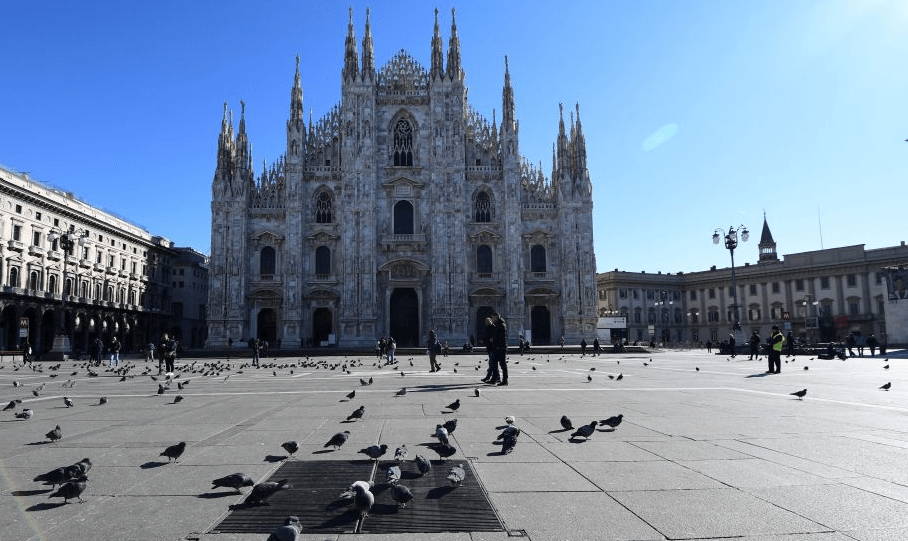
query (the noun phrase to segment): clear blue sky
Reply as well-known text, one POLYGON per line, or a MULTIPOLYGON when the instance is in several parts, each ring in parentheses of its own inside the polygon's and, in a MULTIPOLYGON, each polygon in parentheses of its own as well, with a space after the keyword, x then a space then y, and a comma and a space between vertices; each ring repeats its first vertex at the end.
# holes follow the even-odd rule
MULTIPOLYGON (((736 252, 736 263, 755 262, 764 210, 781 254, 815 250, 825 248, 865 243, 868 248, 893 246, 908 238, 905 214, 908 174, 908 3, 903 0, 757 1, 639 1, 570 2, 378 3, 370 6, 377 69, 402 48, 428 67, 435 6, 447 48, 451 7, 455 7, 470 104, 490 119, 500 108, 505 54, 509 59, 523 154, 549 171, 560 101, 568 112, 579 101, 594 189, 595 251, 599 270, 691 271, 730 265, 728 251, 711 243, 713 229, 745 224, 754 236, 736 252)), ((305 107, 318 119, 340 100, 340 78, 350 2, 194 1, 140 2, 9 2, 4 8, 3 46, 0 50, 0 164, 70 191, 91 204, 114 212, 174 242, 207 253, 210 246, 210 189, 224 101, 238 115, 242 98, 257 169, 283 154, 296 54, 300 54, 305 107)), ((357 40, 361 42, 367 4, 352 2, 357 40)))

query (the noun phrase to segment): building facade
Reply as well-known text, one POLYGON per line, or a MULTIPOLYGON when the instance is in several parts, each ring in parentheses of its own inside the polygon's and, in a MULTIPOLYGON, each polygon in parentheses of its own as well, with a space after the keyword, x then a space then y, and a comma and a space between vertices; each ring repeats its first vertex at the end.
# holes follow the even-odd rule
POLYGON ((172 278, 171 285, 173 293, 169 331, 180 340, 180 348, 204 348, 207 331, 206 315, 207 311, 209 273, 207 256, 189 247, 175 247, 176 254, 172 261, 172 278))
POLYGON ((57 344, 59 358, 72 352, 87 353, 97 337, 107 344, 116 335, 126 351, 138 349, 151 338, 156 339, 167 325, 173 300, 170 284, 172 260, 177 254, 169 240, 151 234, 142 228, 75 198, 72 194, 31 179, 27 175, 0 168, 0 303, 0 351, 16 350, 25 338, 39 358, 47 357, 57 344))
POLYGON ((454 14, 446 51, 443 45, 437 11, 428 71, 403 49, 376 70, 368 11, 361 48, 357 46, 351 9, 340 85, 341 101, 319 121, 305 123, 299 59, 291 90, 285 154, 259 175, 254 174, 243 105, 237 131, 225 104, 212 189, 212 234, 208 347, 220 347, 255 337, 288 347, 335 344, 369 346, 380 336, 393 336, 400 346, 424 345, 430 328, 455 345, 484 335, 484 319, 495 310, 509 322, 512 340, 525 331, 536 344, 554 343, 561 336, 573 341, 595 331, 596 313, 591 184, 579 108, 558 125, 549 177, 521 156, 514 90, 505 58, 500 127, 493 112, 491 122, 468 104, 454 14))
MULTIPOLYGON (((599 314, 603 316, 625 317, 627 324, 625 335, 628 340, 669 344, 721 342, 734 334, 739 345, 755 330, 765 339, 774 324, 807 343, 822 343, 842 339, 851 332, 864 339, 872 333, 883 342, 890 340, 886 314, 898 314, 895 304, 908 302, 899 297, 897 281, 908 264, 908 247, 904 242, 898 246, 867 250, 862 244, 787 255, 779 259, 773 237, 764 218, 756 265, 747 262, 735 268, 737 292, 733 297, 731 268, 672 274, 613 271, 597 274, 599 314), (733 328, 737 320, 741 329, 733 328)), ((901 329, 906 324, 899 316, 891 323, 901 329)), ((896 333, 891 337, 901 343, 902 334, 896 333)), ((739 253, 749 246, 743 243, 738 246, 739 253)))

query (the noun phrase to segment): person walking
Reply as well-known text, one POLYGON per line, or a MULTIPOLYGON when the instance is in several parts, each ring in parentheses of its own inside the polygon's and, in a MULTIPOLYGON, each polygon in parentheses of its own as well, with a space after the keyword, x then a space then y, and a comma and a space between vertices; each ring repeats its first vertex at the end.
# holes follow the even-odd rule
POLYGON ((480 381, 491 384, 496 383, 501 380, 497 373, 497 365, 494 360, 494 357, 492 353, 493 323, 491 315, 485 319, 485 341, 488 365, 485 377, 480 381))
POLYGON ((388 362, 390 364, 394 363, 394 358, 396 347, 396 343, 393 337, 389 337, 386 345, 388 362))
POLYGON ((601 345, 599 340, 597 336, 594 340, 593 345, 593 356, 601 355, 602 351, 601 349, 601 345))
POLYGON ((508 329, 506 323, 497 312, 493 312, 489 318, 492 324, 490 330, 491 334, 490 345, 490 358, 493 370, 493 376, 489 383, 496 383, 500 386, 508 386, 508 373, 506 357, 507 353, 507 341, 508 329))
POLYGON ((856 344, 856 340, 853 332, 846 337, 845 344, 848 350, 849 357, 854 357, 855 355, 853 349, 856 344))
POLYGON ((748 360, 752 360, 756 357, 758 360, 759 356, 759 348, 761 339, 757 330, 753 330, 748 342, 750 350, 750 355, 748 360))
POLYGON ((712 341, 707 339, 706 346, 708 353, 711 353, 712 351, 712 341))
POLYGON ((779 374, 781 365, 781 353, 785 340, 784 336, 776 325, 772 325, 772 333, 769 339, 768 371, 766 372, 769 374, 779 374))
POLYGON ((565 343, 565 340, 563 334, 562 334, 559 339, 558 342, 561 351, 563 351, 565 343))
POLYGON ((870 350, 871 357, 874 357, 877 348, 879 344, 878 340, 875 336, 875 334, 871 333, 866 342, 870 350))
POLYGON ((164 361, 165 369, 165 373, 170 373, 174 372, 174 362, 176 355, 178 345, 176 341, 170 338, 169 333, 164 333, 162 336, 162 340, 158 348, 160 358, 164 361))
POLYGON ((586 338, 582 338, 581 343, 580 341, 581 351, 582 356, 585 356, 586 349, 587 347, 587 343, 585 339, 586 338))
POLYGON ((436 355, 441 352, 441 345, 437 339, 436 334, 434 330, 430 330, 429 333, 427 350, 430 362, 430 372, 438 372, 442 366, 437 362, 436 355))
POLYGON ((119 356, 121 345, 116 336, 114 336, 111 341, 109 347, 110 354, 109 367, 116 367, 119 361, 119 356))
POLYGON ((154 342, 150 341, 146 346, 146 357, 145 362, 153 362, 155 359, 155 347, 154 342))

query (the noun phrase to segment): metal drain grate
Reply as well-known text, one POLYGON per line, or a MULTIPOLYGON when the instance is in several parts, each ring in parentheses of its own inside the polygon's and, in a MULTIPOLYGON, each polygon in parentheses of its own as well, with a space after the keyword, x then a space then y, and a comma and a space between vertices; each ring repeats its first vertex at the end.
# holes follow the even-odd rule
MULTIPOLYGON (((468 462, 449 460, 445 462, 433 461, 433 470, 423 477, 419 477, 413 461, 404 462, 401 482, 412 490, 414 498, 404 509, 398 510, 384 481, 386 468, 394 463, 390 461, 379 463, 373 492, 376 500, 371 512, 362 525, 361 532, 378 534, 455 532, 504 530, 468 462), (448 469, 457 464, 463 464, 467 474, 462 487, 452 488, 446 478, 448 469)), ((275 494, 266 505, 258 506, 237 505, 210 533, 269 533, 290 514, 300 518, 304 533, 351 533, 356 528, 358 516, 352 508, 338 505, 337 496, 355 480, 370 480, 373 467, 372 461, 350 461, 286 462, 268 480, 288 479, 293 488, 275 494)))

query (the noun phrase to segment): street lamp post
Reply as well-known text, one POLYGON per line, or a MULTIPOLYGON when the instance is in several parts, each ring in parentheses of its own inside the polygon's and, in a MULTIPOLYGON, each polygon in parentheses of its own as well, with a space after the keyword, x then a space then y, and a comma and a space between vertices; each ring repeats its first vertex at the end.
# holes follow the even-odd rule
POLYGON ((815 307, 819 303, 814 294, 805 294, 804 298, 796 301, 803 304, 805 313, 804 315, 805 325, 805 340, 809 339, 809 328, 808 324, 809 316, 809 305, 814 305, 815 307))
POLYGON ((665 316, 666 305, 672 305, 673 301, 670 297, 668 291, 663 290, 659 292, 660 298, 654 304, 661 307, 659 317, 659 323, 663 325, 663 330, 662 342, 670 342, 666 338, 665 333, 667 329, 671 314, 667 314, 667 318, 662 316, 665 316))
POLYGON ((724 235, 725 247, 730 251, 731 261, 732 283, 732 293, 733 333, 741 329, 738 310, 737 297, 736 278, 734 260, 734 251, 738 244, 738 234, 740 231, 741 242, 746 242, 749 237, 749 233, 747 229, 743 224, 737 227, 733 226, 729 228, 727 233, 721 228, 715 230, 712 238, 713 244, 717 244, 724 235))
POLYGON ((69 231, 65 232, 56 229, 52 229, 48 237, 52 242, 57 241, 60 248, 63 253, 63 272, 61 288, 61 305, 60 316, 56 318, 57 328, 53 346, 49 353, 50 360, 63 360, 71 350, 69 336, 66 328, 65 309, 67 294, 72 295, 76 286, 75 279, 67 293, 67 282, 66 270, 68 262, 67 257, 73 255, 73 250, 76 245, 84 246, 89 233, 81 229, 77 230, 71 225, 69 231))

